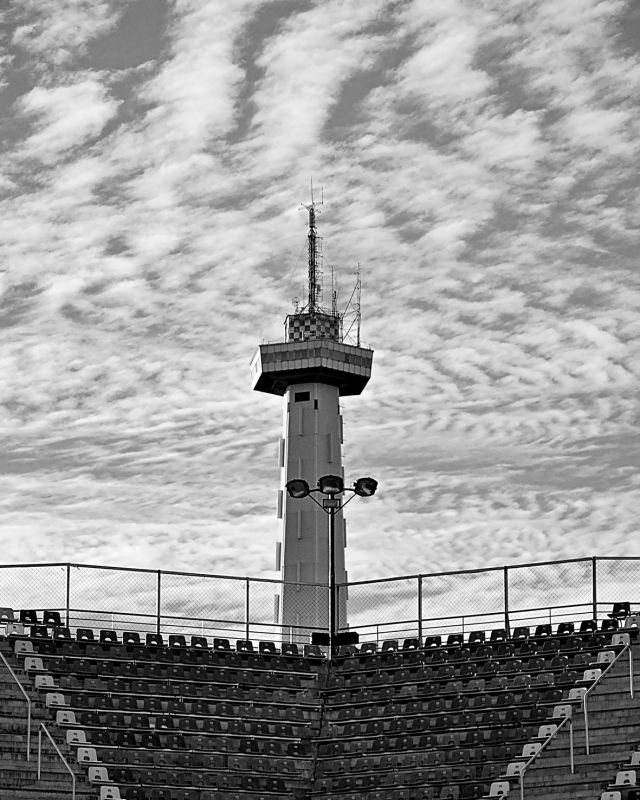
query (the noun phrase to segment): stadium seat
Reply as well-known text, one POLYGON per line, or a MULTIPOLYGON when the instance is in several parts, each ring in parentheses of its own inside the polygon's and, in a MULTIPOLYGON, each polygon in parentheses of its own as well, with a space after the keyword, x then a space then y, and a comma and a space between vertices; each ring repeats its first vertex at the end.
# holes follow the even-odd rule
POLYGON ((254 653, 253 641, 246 639, 236 640, 236 651, 240 653, 254 653))
POLYGON ((627 601, 623 602, 614 602, 612 610, 607 616, 612 619, 622 620, 629 616, 631 612, 630 609, 630 602, 627 601))
POLYGON ((91 642, 95 641, 94 631, 92 629, 84 628, 77 628, 76 633, 76 642, 91 642))
POLYGON ((13 608, 9 607, 0 607, 0 624, 14 623, 16 620, 15 614, 13 608))
POLYGON ((462 646, 464 642, 464 635, 461 633, 453 633, 448 635, 446 643, 446 647, 453 647, 462 646))
POLYGON ((217 652, 223 652, 228 653, 232 652, 232 650, 229 639, 223 638, 215 637, 213 641, 213 650, 217 652))
POLYGON ((484 630, 479 630, 470 632, 467 642, 469 646, 484 644, 486 635, 484 630))
POLYGON ((158 633, 147 633, 145 638, 145 642, 147 647, 160 648, 164 648, 164 640, 162 634, 158 633))
POLYGON ((519 626, 515 627, 513 633, 511 637, 512 640, 521 640, 528 639, 530 635, 530 629, 526 626, 519 626))
POLYGON ((300 655, 298 647, 296 643, 287 642, 283 642, 281 650, 283 656, 291 658, 292 657, 299 657, 300 655))
POLYGON ((259 642, 258 648, 261 654, 269 656, 274 656, 278 655, 278 651, 274 642, 270 641, 263 640, 259 642))
POLYGON ((140 635, 137 631, 124 631, 122 635, 122 641, 123 645, 128 646, 138 646, 141 644, 140 635))
POLYGON ((552 635, 552 628, 551 624, 539 624, 535 629, 534 638, 545 638, 552 635))
POLYGON ((622 800, 622 796, 621 792, 616 790, 610 791, 604 791, 600 796, 600 800, 622 800))
POLYGON ((104 785, 100 787, 99 800, 121 800, 120 790, 119 787, 113 786, 108 786, 104 785))
POLYGON ((504 628, 499 628, 491 631, 490 638, 490 643, 500 643, 508 641, 508 631, 504 628))
POLYGON ((430 635, 425 638, 424 644, 424 648, 427 649, 438 647, 441 647, 442 643, 442 637, 439 635, 430 635))
POLYGON ((26 626, 38 626, 40 623, 37 615, 37 611, 32 609, 22 609, 19 613, 19 622, 26 626))
POLYGON ((608 619, 602 619, 600 630, 603 632, 609 632, 617 630, 619 627, 618 618, 612 618, 608 619))
POLYGON ((35 625, 30 628, 30 638, 35 639, 49 639, 49 629, 47 626, 39 625, 35 625))
POLYGON ((570 635, 574 633, 574 622, 561 622, 558 626, 556 631, 556 635, 561 636, 566 636, 570 635))
POLYGON ((580 625, 579 631, 578 632, 581 637, 584 638, 597 631, 598 627, 597 622, 594 618, 589 620, 583 620, 580 625))
POLYGON ((54 626, 51 633, 53 639, 57 641, 72 641, 72 637, 70 629, 68 627, 60 626, 54 626))
POLYGON ((510 787, 509 781, 496 781, 491 783, 488 795, 488 797, 502 797, 508 795, 510 787))
POLYGON ((55 610, 45 610, 43 613, 43 625, 52 627, 55 626, 61 626, 62 624, 60 612, 55 610))
POLYGON ((636 770, 619 770, 616 775, 615 786, 623 785, 636 785, 636 770))

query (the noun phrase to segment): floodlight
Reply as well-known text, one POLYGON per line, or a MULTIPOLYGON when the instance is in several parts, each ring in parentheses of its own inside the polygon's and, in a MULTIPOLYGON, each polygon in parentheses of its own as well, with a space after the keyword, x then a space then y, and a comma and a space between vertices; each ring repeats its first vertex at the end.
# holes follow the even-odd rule
POLYGON ((376 480, 370 477, 364 477, 357 480, 354 485, 354 493, 362 497, 369 497, 375 494, 378 484, 376 480))
POLYGON ((289 495, 293 498, 300 499, 310 495, 310 488, 307 482, 302 479, 294 479, 286 482, 286 489, 289 495))
POLYGON ((318 488, 323 494, 332 495, 341 494, 344 490, 344 485, 343 480, 340 476, 328 475, 320 478, 318 482, 318 488))

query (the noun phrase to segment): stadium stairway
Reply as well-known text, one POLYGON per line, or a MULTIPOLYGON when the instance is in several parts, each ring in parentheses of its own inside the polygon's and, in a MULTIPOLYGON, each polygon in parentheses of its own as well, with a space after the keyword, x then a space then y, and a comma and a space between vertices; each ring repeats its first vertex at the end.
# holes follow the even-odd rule
MULTIPOLYGON (((55 800, 71 797, 71 777, 48 741, 43 744, 41 767, 41 778, 37 779, 37 751, 38 729, 41 722, 46 724, 51 731, 56 727, 51 724, 50 715, 35 691, 29 685, 29 678, 20 667, 19 660, 14 657, 11 645, 5 641, 0 643, 0 651, 7 659, 23 686, 27 689, 32 705, 31 759, 26 761, 27 733, 26 702, 18 687, 3 665, 0 674, 0 796, 1 800, 55 800)), ((76 778, 76 797, 80 800, 97 800, 97 790, 86 782, 79 765, 73 763, 71 748, 56 736, 58 746, 74 771, 76 778)))
MULTIPOLYGON (((588 714, 590 755, 586 755, 584 721, 580 705, 574 708, 574 736, 575 773, 571 775, 568 735, 553 741, 541 758, 530 767, 526 774, 524 783, 526 800, 565 800, 568 796, 574 800, 594 800, 599 797, 603 788, 611 782, 612 773, 617 765, 622 765, 629 760, 629 751, 637 749, 640 743, 640 642, 632 645, 634 673, 635 696, 631 698, 629 692, 628 660, 624 659, 612 669, 611 673, 598 686, 588 700, 588 714)), ((518 792, 517 783, 511 794, 518 792)))

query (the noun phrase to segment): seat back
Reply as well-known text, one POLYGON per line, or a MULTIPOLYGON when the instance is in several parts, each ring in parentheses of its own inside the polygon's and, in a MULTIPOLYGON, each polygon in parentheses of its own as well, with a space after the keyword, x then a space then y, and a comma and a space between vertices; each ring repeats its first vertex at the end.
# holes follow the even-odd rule
POLYGON ((623 619, 629 616, 630 612, 630 602, 624 601, 626 602, 614 602, 613 606, 612 611, 608 616, 614 619, 623 619))
POLYGON ((622 770, 617 772, 615 783, 615 785, 636 785, 636 770, 622 770))
POLYGON ((614 662, 616 654, 613 650, 602 650, 597 655, 597 663, 601 664, 614 662))
POLYGON ((505 775, 508 777, 515 777, 520 776, 523 770, 524 766, 524 762, 510 762, 507 766, 505 775))
POLYGON ((600 678, 602 674, 602 670, 598 668, 592 668, 594 669, 585 670, 583 674, 582 681, 594 682, 600 678))
POLYGON ((88 778, 89 782, 94 783, 101 782, 105 782, 109 781, 109 778, 107 768, 103 766, 90 766, 88 770, 88 778))
POLYGON ((489 797, 500 797, 508 795, 510 787, 509 781, 496 781, 491 783, 489 791, 489 797))
POLYGON ((121 800, 121 797, 119 787, 115 786, 108 786, 104 785, 100 787, 100 791, 99 800, 121 800))
POLYGON ((574 630, 574 622, 563 622, 558 625, 557 630, 557 635, 563 636, 573 634, 574 630))
POLYGON ((558 725, 549 723, 551 724, 546 724, 539 727, 537 735, 537 738, 541 738, 546 739, 554 734, 557 731, 558 725))
POLYGON ((531 742, 523 745, 522 750, 522 756, 527 759, 537 754, 540 750, 543 745, 539 742, 531 742))
POLYGON ((616 633, 612 635, 611 644, 613 646, 619 646, 630 645, 630 637, 628 633, 616 633))
POLYGON ((92 747, 80 746, 82 747, 78 747, 77 754, 77 759, 78 763, 90 763, 94 764, 99 762, 97 755, 96 749, 92 747))

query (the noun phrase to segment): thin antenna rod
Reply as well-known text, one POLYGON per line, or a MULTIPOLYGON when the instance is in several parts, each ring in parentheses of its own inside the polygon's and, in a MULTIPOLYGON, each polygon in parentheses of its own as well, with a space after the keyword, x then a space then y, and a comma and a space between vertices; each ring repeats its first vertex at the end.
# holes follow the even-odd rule
POLYGON ((361 314, 361 269, 359 261, 357 267, 357 281, 356 285, 357 297, 356 305, 357 317, 357 329, 356 344, 359 348, 361 343, 360 340, 361 314))

